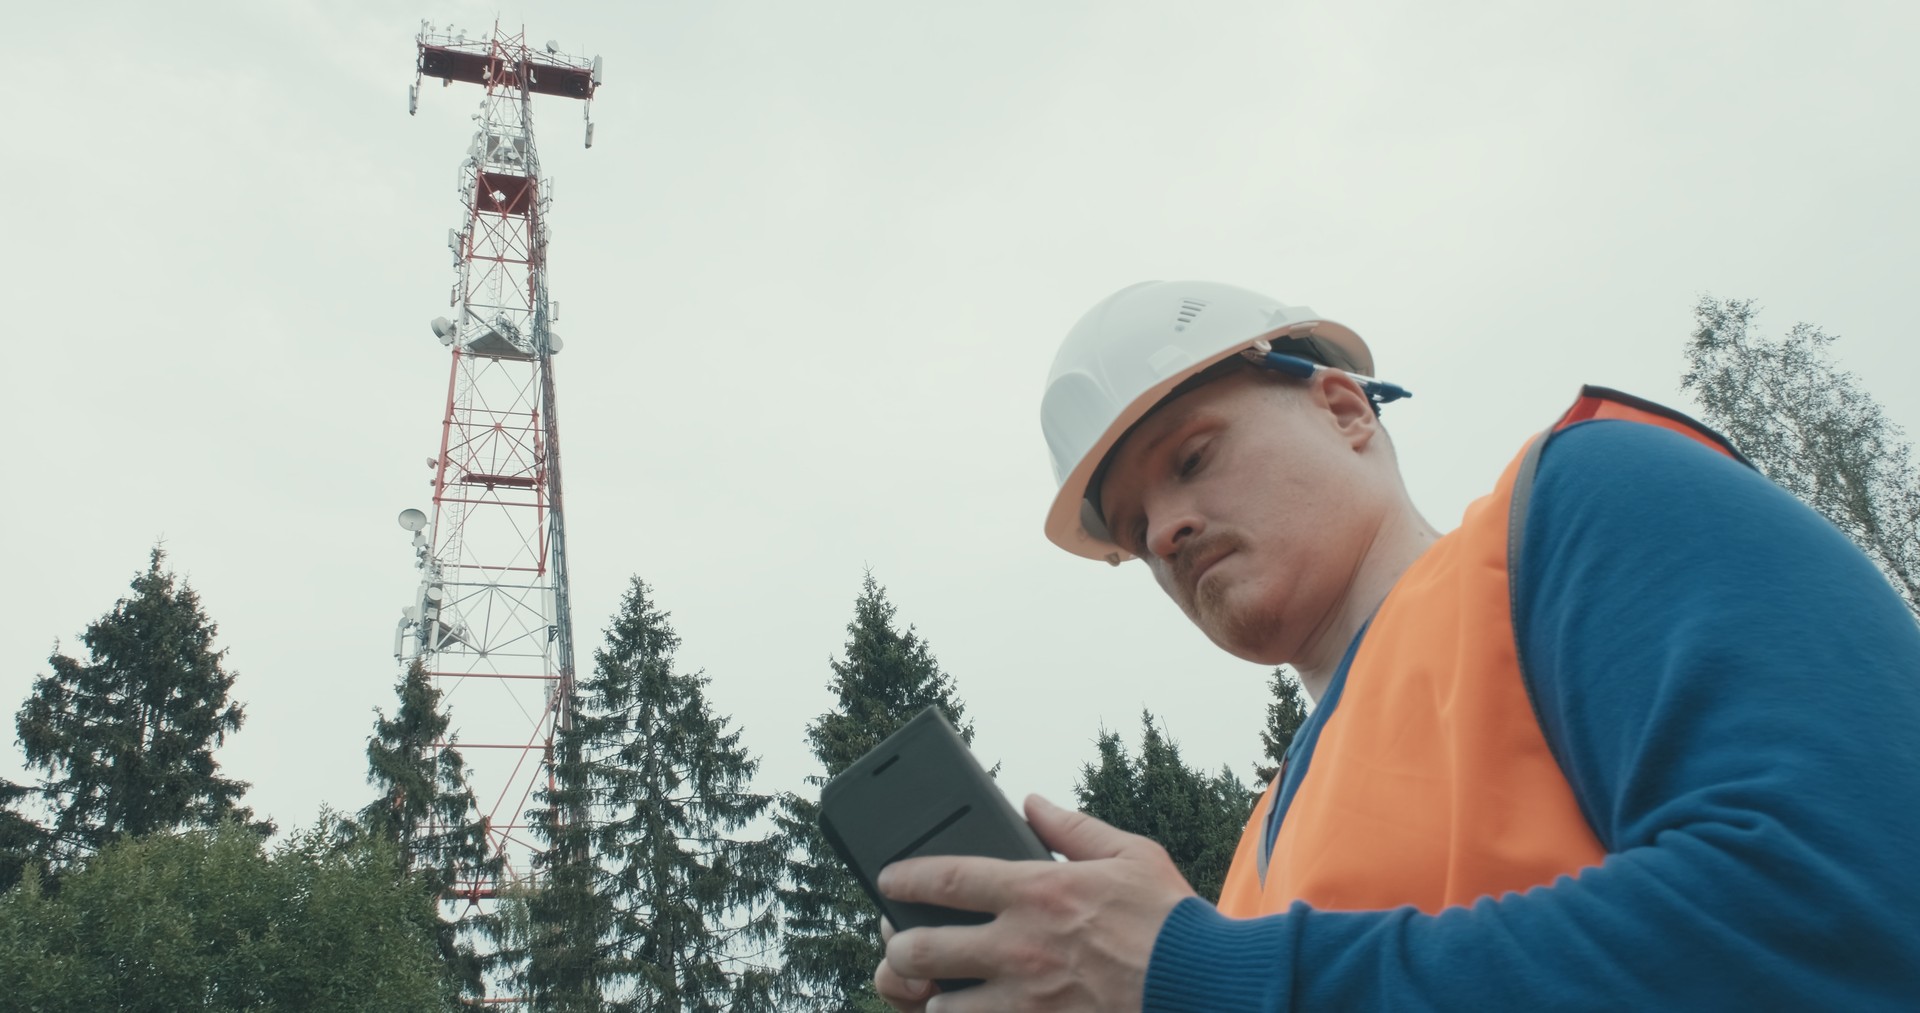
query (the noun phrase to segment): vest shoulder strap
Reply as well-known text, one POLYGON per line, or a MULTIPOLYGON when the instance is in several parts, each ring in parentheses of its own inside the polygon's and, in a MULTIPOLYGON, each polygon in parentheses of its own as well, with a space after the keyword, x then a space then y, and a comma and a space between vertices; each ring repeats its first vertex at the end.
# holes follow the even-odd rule
POLYGON ((1549 431, 1557 432, 1579 422, 1597 418, 1613 418, 1644 422, 1682 433, 1749 467, 1754 466, 1725 436, 1686 414, 1664 405, 1609 388, 1587 384, 1582 389, 1579 397, 1549 431))

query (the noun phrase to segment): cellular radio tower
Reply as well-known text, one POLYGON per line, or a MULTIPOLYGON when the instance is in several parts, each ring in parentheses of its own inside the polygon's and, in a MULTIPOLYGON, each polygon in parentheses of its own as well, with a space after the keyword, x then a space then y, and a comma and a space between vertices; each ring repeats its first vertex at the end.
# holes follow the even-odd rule
MULTIPOLYGON (((395 656, 404 664, 419 659, 443 693, 491 842, 511 878, 528 875, 536 846, 523 815, 547 777, 555 732, 570 725, 574 662, 567 573, 560 448, 553 359, 561 347, 547 285, 547 219, 551 186, 541 175, 533 136, 533 96, 540 94, 590 101, 601 80, 601 60, 568 58, 551 42, 539 53, 499 29, 480 39, 424 23, 417 39, 418 75, 409 93, 409 113, 417 110, 422 80, 478 84, 484 93, 474 119, 479 125, 458 173, 463 222, 447 233, 457 275, 449 298, 450 314, 432 320, 432 330, 451 355, 438 455, 431 458, 432 512, 409 509, 399 519, 413 535, 421 581, 396 634, 395 656)), ((498 884, 490 874, 474 873, 457 891, 470 901, 490 897, 498 884)))

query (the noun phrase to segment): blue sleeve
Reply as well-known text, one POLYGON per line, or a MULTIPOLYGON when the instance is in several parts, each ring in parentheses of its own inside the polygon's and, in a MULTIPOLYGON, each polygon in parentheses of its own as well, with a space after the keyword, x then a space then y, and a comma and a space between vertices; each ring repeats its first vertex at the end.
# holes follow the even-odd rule
POLYGON ((1286 914, 1232 922, 1197 900, 1184 901, 1163 924, 1148 973, 1147 1010, 1430 1009, 1920 1009, 1920 626, 1875 567, 1830 525, 1759 475, 1672 432, 1633 423, 1595 420, 1556 436, 1541 458, 1517 592, 1520 647, 1543 728, 1609 858, 1575 878, 1445 911, 1324 912, 1297 905, 1286 914))

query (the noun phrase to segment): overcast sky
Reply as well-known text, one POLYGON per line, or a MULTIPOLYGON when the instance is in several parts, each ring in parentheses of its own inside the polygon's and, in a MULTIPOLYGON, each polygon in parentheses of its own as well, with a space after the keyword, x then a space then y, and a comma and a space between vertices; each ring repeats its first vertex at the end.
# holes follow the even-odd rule
MULTIPOLYGON (((578 103, 538 100, 536 134, 553 190, 551 276, 567 350, 557 359, 577 637, 584 665, 630 575, 647 578, 683 637, 682 665, 707 670, 713 704, 743 725, 767 790, 795 789, 815 770, 803 727, 832 704, 826 685, 867 566, 954 677, 1006 789, 1065 798, 1102 725, 1134 734, 1142 706, 1160 714, 1192 763, 1249 772, 1258 755, 1266 672, 1212 649, 1135 565, 1117 570, 1054 550, 1040 532, 1053 487, 1036 416, 1056 341, 1090 303, 1138 279, 1202 277, 1253 287, 1355 327, 1373 346, 1380 374, 1416 392, 1387 413, 1416 503, 1444 530, 1587 381, 1690 407, 1677 388, 1692 304, 1703 294, 1757 298, 1770 333, 1807 320, 1842 335, 1837 354, 1910 432, 1920 430, 1911 279, 1920 262, 1919 6, 1908 3, 1181 2, 689 2, 556 3, 497 9, 504 24, 606 60, 593 149, 583 151, 578 103)), ((0 713, 17 709, 52 649, 109 609, 159 539, 217 622, 248 722, 218 757, 283 827, 366 802, 364 747, 375 706, 391 707, 393 625, 417 584, 399 509, 428 506, 448 357, 428 328, 454 280, 444 236, 463 216, 454 187, 480 91, 427 83, 415 118, 405 115, 419 18, 487 31, 494 6, 316 2, 46 4, 5 15, 15 65, 0 188, 9 198, 0 274, 14 322, 1 370, 17 436, 1 508, 0 713)))

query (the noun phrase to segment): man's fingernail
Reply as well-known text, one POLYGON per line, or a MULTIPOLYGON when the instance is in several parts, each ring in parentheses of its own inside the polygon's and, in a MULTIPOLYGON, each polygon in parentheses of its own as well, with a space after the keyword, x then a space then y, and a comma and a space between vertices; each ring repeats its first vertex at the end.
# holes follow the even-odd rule
POLYGON ((891 886, 896 878, 891 866, 883 869, 876 878, 876 886, 884 893, 889 893, 891 886))
POLYGON ((1034 794, 1029 797, 1033 804, 1038 808, 1045 811, 1054 812, 1059 810, 1059 807, 1043 796, 1038 794, 1034 794))
POLYGON ((913 998, 919 998, 927 994, 931 987, 931 982, 927 980, 913 979, 905 979, 903 984, 908 995, 913 998))

